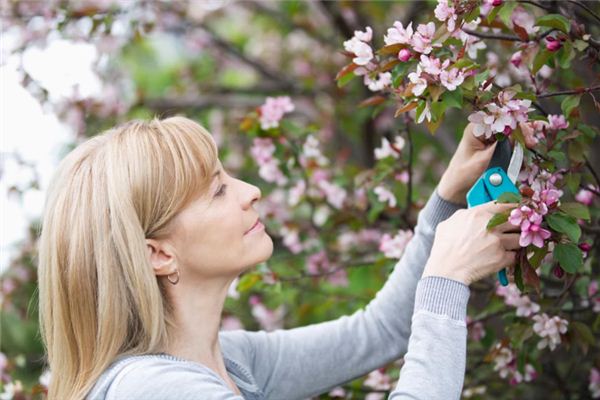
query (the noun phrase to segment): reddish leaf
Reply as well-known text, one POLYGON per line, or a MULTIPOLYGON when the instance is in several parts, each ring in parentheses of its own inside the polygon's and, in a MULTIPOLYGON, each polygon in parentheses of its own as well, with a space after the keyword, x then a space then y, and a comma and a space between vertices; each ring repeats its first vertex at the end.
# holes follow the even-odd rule
POLYGON ((396 65, 400 63, 400 60, 398 59, 393 59, 389 61, 380 68, 379 67, 378 72, 384 72, 388 71, 394 67, 396 65))
POLYGON ((380 55, 397 55, 401 49, 409 47, 409 45, 407 44, 403 44, 397 43, 399 44, 394 44, 385 46, 376 52, 380 55))
POLYGON ((519 258, 521 269, 523 279, 525 283, 535 288, 539 296, 540 294, 540 279, 535 270, 532 266, 527 258, 527 252, 525 248, 519 249, 519 258))
POLYGON ((529 36, 526 30, 513 21, 514 29, 515 33, 524 41, 528 41, 529 40, 529 36))
POLYGON ((418 103, 419 102, 414 101, 404 105, 398 109, 396 111, 394 117, 396 118, 401 114, 405 112, 407 112, 417 107, 418 103))
POLYGON ((350 63, 341 69, 338 73, 335 78, 336 81, 340 79, 348 74, 353 72, 353 71, 359 66, 353 63, 350 63))
POLYGON ((387 99, 384 97, 379 95, 375 95, 361 102, 358 106, 360 108, 368 106, 377 105, 382 103, 387 99))

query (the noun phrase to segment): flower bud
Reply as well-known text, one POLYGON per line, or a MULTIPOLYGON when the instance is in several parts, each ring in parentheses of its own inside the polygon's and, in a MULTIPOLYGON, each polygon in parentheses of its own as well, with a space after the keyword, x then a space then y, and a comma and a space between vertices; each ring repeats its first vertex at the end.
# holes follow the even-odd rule
POLYGON ((492 6, 496 7, 501 5, 503 2, 503 0, 492 0, 492 6))
POLYGON ((505 126, 503 133, 507 136, 510 136, 513 130, 510 126, 505 126))
POLYGON ((403 62, 405 62, 409 60, 412 56, 411 51, 405 48, 403 50, 402 48, 398 54, 398 59, 403 62))
POLYGON ((559 279, 561 279, 564 275, 565 272, 564 271, 559 265, 556 265, 553 270, 552 272, 555 277, 559 279))
POLYGON ((547 36, 549 37, 546 37, 546 49, 549 51, 554 52, 559 50, 562 46, 561 41, 560 41, 555 38, 551 36, 547 36))

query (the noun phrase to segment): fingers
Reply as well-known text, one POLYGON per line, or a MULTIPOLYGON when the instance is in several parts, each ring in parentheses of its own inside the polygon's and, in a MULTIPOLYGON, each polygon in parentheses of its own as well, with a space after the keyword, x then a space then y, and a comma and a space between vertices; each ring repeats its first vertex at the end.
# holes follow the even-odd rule
POLYGON ((489 212, 493 214, 504 212, 518 207, 520 205, 517 203, 496 203, 495 201, 491 201, 477 206, 475 207, 481 207, 482 210, 489 212))
POLYGON ((519 245, 520 235, 519 233, 506 233, 508 234, 504 234, 500 235, 500 239, 503 247, 507 250, 515 250, 515 251, 521 248, 520 243, 519 245))
POLYGON ((499 233, 517 233, 521 231, 521 227, 520 226, 516 226, 511 223, 507 221, 507 222, 504 223, 497 226, 493 228, 493 230, 498 232, 499 233))
POLYGON ((517 260, 517 251, 506 251, 505 253, 506 259, 505 266, 499 269, 500 271, 502 268, 511 267, 515 265, 517 260))

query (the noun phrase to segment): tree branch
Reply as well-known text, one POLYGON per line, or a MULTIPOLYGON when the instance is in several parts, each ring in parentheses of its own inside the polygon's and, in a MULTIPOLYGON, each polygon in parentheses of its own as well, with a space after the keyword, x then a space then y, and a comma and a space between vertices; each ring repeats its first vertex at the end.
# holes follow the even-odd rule
POLYGON ((517 36, 512 35, 500 34, 491 34, 483 33, 475 31, 469 29, 461 28, 463 32, 476 37, 487 39, 494 39, 510 41, 526 42, 528 41, 524 40, 517 36))
POLYGON ((600 22, 600 16, 599 16, 591 9, 582 2, 578 1, 570 0, 567 1, 578 6, 582 8, 588 12, 590 14, 599 22, 600 22))
POLYGON ((580 88, 555 92, 538 95, 538 99, 540 98, 544 98, 563 95, 577 94, 581 94, 590 92, 600 90, 600 85, 596 85, 598 86, 594 86, 586 88, 580 88))

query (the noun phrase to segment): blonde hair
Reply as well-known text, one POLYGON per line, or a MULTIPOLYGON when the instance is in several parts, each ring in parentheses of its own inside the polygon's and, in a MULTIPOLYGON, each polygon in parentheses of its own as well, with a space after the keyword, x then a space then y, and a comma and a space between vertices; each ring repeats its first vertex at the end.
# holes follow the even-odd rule
POLYGON ((202 126, 184 117, 172 117, 165 120, 133 121, 105 132, 84 142, 71 152, 60 164, 47 194, 39 248, 39 282, 41 331, 53 379, 49 388, 49 399, 77 399, 85 396, 108 365, 120 354, 143 354, 158 351, 168 342, 168 330, 172 327, 171 312, 161 281, 157 279, 150 264, 145 239, 150 238, 158 239, 169 235, 170 222, 193 197, 206 193, 212 174, 218 163, 218 153, 214 140, 202 126))

